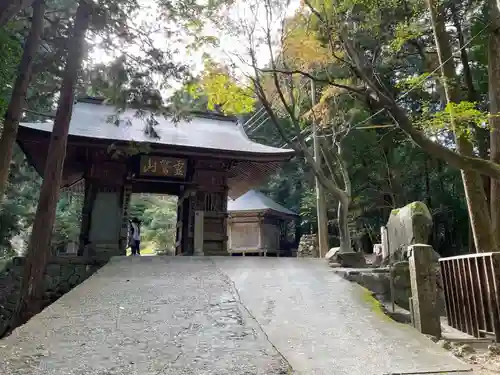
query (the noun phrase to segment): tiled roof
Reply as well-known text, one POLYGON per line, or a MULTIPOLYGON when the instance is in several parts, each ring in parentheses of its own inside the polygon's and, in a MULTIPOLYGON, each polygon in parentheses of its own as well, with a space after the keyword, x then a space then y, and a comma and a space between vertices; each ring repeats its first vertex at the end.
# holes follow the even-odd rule
POLYGON ((258 191, 254 190, 250 190, 235 200, 231 199, 228 200, 228 212, 256 211, 273 210, 284 214, 297 216, 297 214, 290 210, 275 202, 271 199, 262 193, 258 191))
MULTIPOLYGON (((221 116, 193 116, 190 120, 184 119, 176 123, 169 118, 162 116, 154 117, 159 124, 154 127, 160 138, 155 140, 144 133, 146 123, 144 118, 136 116, 136 110, 130 109, 119 115, 120 125, 116 125, 110 122, 110 117, 116 113, 115 107, 103 104, 95 103, 80 102, 75 104, 69 130, 69 135, 117 141, 129 141, 153 143, 185 147, 257 154, 276 155, 280 160, 284 156, 293 154, 293 150, 271 147, 254 142, 247 137, 241 125, 233 119, 228 119, 221 116)), ((42 123, 21 123, 20 126, 50 132, 53 126, 52 121, 42 123)))

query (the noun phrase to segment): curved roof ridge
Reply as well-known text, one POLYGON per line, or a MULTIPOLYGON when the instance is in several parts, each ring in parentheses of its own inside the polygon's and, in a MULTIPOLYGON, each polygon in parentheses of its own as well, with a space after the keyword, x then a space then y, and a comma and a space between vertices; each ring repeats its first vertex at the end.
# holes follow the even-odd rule
MULTIPOLYGON (((227 117, 199 115, 189 119, 181 119, 178 123, 163 116, 155 116, 156 123, 155 130, 160 135, 160 139, 154 139, 146 135, 144 131, 146 120, 136 116, 136 109, 127 109, 119 115, 121 119, 120 124, 116 125, 110 122, 116 113, 116 107, 108 105, 85 102, 77 102, 74 107, 68 135, 115 141, 127 141, 142 142, 194 148, 276 156, 279 160, 285 157, 290 157, 294 154, 293 150, 283 149, 265 145, 251 140, 244 131, 240 123, 227 117)), ((38 131, 51 132, 53 126, 52 122, 20 123, 21 127, 33 129, 38 131)))

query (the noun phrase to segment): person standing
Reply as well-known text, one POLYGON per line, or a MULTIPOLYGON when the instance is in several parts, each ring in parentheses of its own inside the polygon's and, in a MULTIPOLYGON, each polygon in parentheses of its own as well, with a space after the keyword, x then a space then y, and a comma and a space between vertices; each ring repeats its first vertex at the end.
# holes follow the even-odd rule
POLYGON ((140 222, 137 218, 133 218, 130 223, 129 240, 129 245, 131 249, 131 256, 140 255, 140 222))

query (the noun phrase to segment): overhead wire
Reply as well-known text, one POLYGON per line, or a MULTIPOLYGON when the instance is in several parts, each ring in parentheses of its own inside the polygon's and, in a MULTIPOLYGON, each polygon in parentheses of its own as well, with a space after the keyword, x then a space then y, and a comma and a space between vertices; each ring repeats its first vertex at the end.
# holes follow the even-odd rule
MULTIPOLYGON (((427 81, 430 77, 444 66, 444 65, 467 47, 478 37, 492 24, 490 20, 484 27, 473 36, 472 35, 471 39, 456 51, 431 72, 416 83, 408 90, 397 99, 395 101, 396 103, 407 97, 410 93, 427 81)), ((386 110, 382 108, 367 118, 354 125, 351 129, 368 129, 374 127, 368 127, 360 128, 359 126, 367 122, 379 114, 386 110)), ((383 126, 377 126, 380 127, 395 127, 395 125, 385 125, 383 126)), ((286 143, 279 148, 283 148, 287 145, 286 143)), ((296 139, 298 137, 294 137, 292 140, 296 139)), ((306 141, 311 138, 309 137, 306 141)))

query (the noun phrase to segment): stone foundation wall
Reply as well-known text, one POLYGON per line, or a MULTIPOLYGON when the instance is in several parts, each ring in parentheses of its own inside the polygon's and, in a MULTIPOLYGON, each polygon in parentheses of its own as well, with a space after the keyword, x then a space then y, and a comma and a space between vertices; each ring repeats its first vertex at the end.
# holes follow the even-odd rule
MULTIPOLYGON (((89 277, 105 264, 105 260, 89 259, 81 257, 58 257, 50 260, 46 271, 44 282, 45 286, 44 305, 47 306, 69 291, 89 277)), ((21 286, 24 258, 20 257, 16 257, 11 260, 0 263, 0 338, 4 335, 9 328, 9 323, 15 310, 18 299, 21 286)))
MULTIPOLYGON (((356 282, 372 292, 381 300, 388 302, 391 300, 390 271, 388 267, 382 267, 380 268, 352 269, 334 269, 335 273, 339 274, 347 280, 356 282)), ((400 262, 392 266, 392 272, 394 287, 394 299, 396 304, 404 309, 409 310, 409 299, 412 295, 411 286, 409 264, 408 262, 400 262)), ((435 268, 437 282, 438 298, 438 307, 439 311, 442 316, 446 315, 444 292, 441 273, 438 265, 435 268)))
POLYGON ((310 234, 304 235, 300 238, 299 246, 297 252, 297 257, 312 258, 317 258, 319 255, 319 247, 317 238, 316 234, 310 234))

